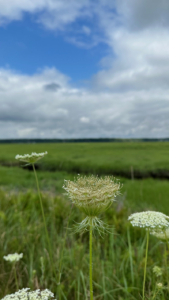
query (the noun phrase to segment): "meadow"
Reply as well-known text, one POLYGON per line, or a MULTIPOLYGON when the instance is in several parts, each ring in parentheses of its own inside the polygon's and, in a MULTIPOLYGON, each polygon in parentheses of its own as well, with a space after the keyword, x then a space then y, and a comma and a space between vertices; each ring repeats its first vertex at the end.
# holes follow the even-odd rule
MULTIPOLYGON (((83 174, 116 175, 122 185, 121 192, 110 209, 101 215, 101 219, 110 226, 111 232, 102 237, 96 233, 93 242, 93 277, 94 299, 103 300, 115 299, 122 300, 142 299, 142 287, 145 256, 145 230, 132 227, 127 219, 131 213, 146 210, 156 210, 169 215, 169 184, 168 179, 169 169, 168 142, 127 142, 123 143, 88 143, 38 144, 0 144, 0 258, 0 299, 6 295, 16 291, 16 286, 14 270, 10 263, 3 260, 3 256, 14 252, 23 253, 23 258, 16 265, 16 273, 20 289, 26 287, 48 289, 55 293, 57 299, 84 300, 89 299, 88 264, 89 257, 88 242, 88 233, 80 234, 74 233, 72 228, 85 217, 71 202, 62 187, 65 179, 73 180, 77 173, 83 174), (48 151, 48 155, 38 162, 36 166, 50 241, 52 248, 53 266, 51 264, 47 241, 44 230, 34 174, 30 166, 25 167, 23 163, 18 163, 15 159, 16 154, 32 153, 48 151), (53 275, 52 267, 56 271, 53 275)), ((165 243, 150 235, 150 240, 147 271, 146 288, 146 299, 168 299, 169 293, 167 288, 168 280, 168 271, 165 263, 169 253, 165 257, 165 243), (160 279, 165 288, 154 298, 157 280, 152 268, 156 265, 163 268, 164 272, 160 279)))
POLYGON ((107 174, 121 175, 125 177, 131 178, 131 172, 133 169, 135 178, 153 177, 158 178, 169 178, 169 158, 168 154, 169 142, 134 142, 124 142, 102 143, 51 143, 42 144, 44 143, 36 144, 0 144, 0 164, 9 166, 18 165, 18 163, 15 159, 15 153, 23 154, 26 153, 30 153, 36 149, 36 152, 43 152, 45 148, 49 155, 43 160, 39 161, 38 166, 39 170, 52 171, 66 171, 74 173, 81 172, 87 174, 91 173, 100 175, 107 174))

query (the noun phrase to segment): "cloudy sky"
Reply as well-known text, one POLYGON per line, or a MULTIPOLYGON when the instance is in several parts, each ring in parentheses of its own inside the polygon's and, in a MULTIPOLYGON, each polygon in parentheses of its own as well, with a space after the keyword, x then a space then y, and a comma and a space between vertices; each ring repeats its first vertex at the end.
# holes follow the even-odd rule
POLYGON ((89 138, 108 137, 131 138, 160 138, 169 137, 169 0, 67 0, 0 0, 0 139, 13 138, 89 138))

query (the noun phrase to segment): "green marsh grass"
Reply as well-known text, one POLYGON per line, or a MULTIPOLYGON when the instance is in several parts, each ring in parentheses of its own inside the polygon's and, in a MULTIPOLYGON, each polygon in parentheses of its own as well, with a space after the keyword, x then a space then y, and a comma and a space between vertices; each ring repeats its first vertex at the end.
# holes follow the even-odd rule
POLYGON ((140 176, 143 177, 147 177, 151 176, 169 178, 169 157, 168 152, 169 146, 169 142, 132 142, 91 143, 58 143, 18 144, 0 144, 0 163, 10 166, 18 165, 18 162, 14 158, 16 153, 22 153, 20 154, 35 152, 43 152, 44 150, 48 151, 48 155, 42 160, 38 162, 38 165, 41 170, 51 171, 55 171, 59 170, 73 173, 101 174, 99 175, 108 174, 119 175, 131 178, 134 174, 134 177, 140 176))
MULTIPOLYGON (((119 299, 141 299, 145 253, 145 233, 136 228, 132 228, 127 220, 129 213, 129 207, 119 197, 114 208, 113 207, 102 216, 103 220, 113 227, 113 234, 109 234, 105 235, 104 239, 98 236, 93 237, 94 241, 93 246, 93 263, 95 267, 93 270, 93 286, 95 298, 100 300, 119 299)), ((31 190, 20 193, 5 189, 0 190, 0 232, 1 236, 0 245, 0 252, 1 258, 5 254, 17 251, 24 253, 24 257, 16 269, 18 279, 20 288, 29 286, 33 289, 40 288, 48 288, 54 292, 57 296, 57 286, 53 279, 50 268, 49 263, 50 262, 41 214, 39 203, 38 195, 35 191, 31 190), (42 274, 40 257, 43 257, 44 267, 45 272, 42 274), (43 274, 43 281, 41 280, 43 274)), ((60 287, 61 299, 89 299, 88 266, 89 257, 88 244, 88 234, 72 234, 68 229, 63 255, 63 260, 62 275, 60 287)), ((67 218, 70 214, 69 227, 74 226, 74 221, 79 222, 83 219, 83 215, 79 210, 74 207, 72 212, 72 207, 70 202, 65 196, 51 194, 44 191, 42 199, 47 218, 46 221, 53 252, 56 271, 59 267, 59 260, 65 235, 65 229, 67 225, 67 218)), ((154 265, 165 266, 164 251, 164 245, 154 237, 150 235, 149 254, 147 264, 147 271, 146 294, 151 300, 152 293, 155 289, 156 283, 152 269, 154 265)), ((15 291, 15 279, 10 267, 1 260, 0 267, 0 297, 15 291)), ((167 291, 162 291, 161 299, 166 299, 168 295, 167 291)))
MULTIPOLYGON (((168 173, 169 166, 168 153, 168 143, 112 143, 82 144, 36 144, 36 152, 47 150, 50 154, 43 162, 38 162, 39 168, 37 170, 43 205, 46 215, 46 223, 54 259, 54 266, 55 270, 60 270, 60 257, 63 257, 62 272, 59 290, 50 268, 50 258, 42 220, 35 180, 32 171, 25 169, 18 168, 14 159, 15 154, 22 150, 22 154, 35 151, 35 144, 0 145, 0 253, 1 257, 9 253, 20 252, 24 253, 23 260, 16 267, 16 274, 20 288, 25 287, 48 289, 55 293, 57 299, 87 300, 90 296, 89 291, 88 271, 89 253, 88 234, 74 234, 68 229, 73 227, 75 222, 79 223, 85 216, 69 202, 62 188, 64 179, 73 180, 76 173, 113 174, 113 169, 122 174, 130 174, 131 169, 140 171, 143 175, 150 171, 157 171, 165 169, 168 173)), ((142 299, 142 291, 145 260, 145 248, 146 244, 145 231, 136 228, 132 228, 127 219, 131 213, 144 210, 156 210, 169 215, 169 185, 167 180, 157 180, 152 179, 134 180, 118 177, 123 184, 122 195, 118 197, 116 204, 101 216, 102 220, 113 228, 113 234, 107 233, 103 239, 99 235, 93 236, 93 281, 94 299, 103 300, 123 300, 142 299)), ((169 251, 162 242, 150 235, 149 246, 149 254, 147 258, 147 270, 145 288, 145 298, 150 300, 157 299, 165 300, 169 298, 168 289, 162 289, 158 295, 157 290, 157 279, 153 272, 153 267, 157 265, 166 270, 166 262, 169 256, 169 251)), ((1 259, 0 264, 0 299, 16 290, 15 276, 10 267, 1 259)), ((168 282, 168 276, 165 270, 160 281, 166 286, 168 282)))

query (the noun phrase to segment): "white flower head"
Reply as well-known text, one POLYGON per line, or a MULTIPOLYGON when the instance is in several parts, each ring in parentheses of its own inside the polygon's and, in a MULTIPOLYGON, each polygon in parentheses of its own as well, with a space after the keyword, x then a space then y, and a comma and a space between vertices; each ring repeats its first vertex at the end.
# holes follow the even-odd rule
POLYGON ((163 284, 161 283, 157 283, 156 285, 158 289, 162 289, 163 288, 163 284))
POLYGON ((154 230, 150 232, 150 233, 159 239, 163 240, 164 241, 169 240, 169 228, 165 229, 167 230, 160 231, 156 231, 154 230))
POLYGON ((154 266, 153 268, 153 272, 156 276, 157 277, 158 277, 162 276, 163 273, 162 268, 158 267, 159 266, 154 266))
POLYGON ((119 194, 120 187, 120 183, 116 183, 113 177, 105 176, 104 178, 100 178, 92 175, 87 177, 85 176, 79 176, 73 181, 65 180, 65 184, 63 187, 67 192, 68 195, 74 204, 80 209, 88 216, 97 216, 111 206, 111 204, 115 201, 115 197, 119 194))
POLYGON ((129 216, 128 220, 130 221, 133 226, 142 227, 150 230, 151 231, 155 230, 157 232, 167 229, 169 226, 169 216, 166 215, 160 212, 150 211, 145 211, 147 212, 134 213, 130 216, 129 216))
POLYGON ((92 175, 87 177, 78 175, 78 177, 73 181, 65 180, 65 184, 63 187, 67 192, 68 195, 71 200, 79 209, 85 213, 87 217, 80 223, 76 227, 76 232, 83 232, 89 230, 90 226, 92 226, 92 229, 98 230, 100 234, 108 230, 104 225, 104 224, 98 217, 99 214, 107 210, 112 204, 115 200, 115 198, 119 193, 120 187, 120 183, 116 183, 113 177, 105 176, 104 178, 100 178, 92 175))
POLYGON ((40 153, 32 152, 32 154, 18 155, 15 156, 15 160, 16 158, 17 160, 29 163, 34 163, 45 156, 47 154, 48 154, 47 150, 46 152, 40 153))
POLYGON ((34 291, 30 291, 30 289, 28 288, 23 288, 23 289, 16 292, 13 294, 7 295, 1 300, 48 300, 52 299, 53 300, 57 300, 52 298, 54 298, 54 295, 50 290, 46 289, 42 291, 41 291, 38 289, 34 291))
POLYGON ((7 256, 3 256, 3 257, 6 261, 15 262, 19 261, 23 256, 23 253, 19 254, 17 253, 13 253, 15 254, 8 254, 7 256))

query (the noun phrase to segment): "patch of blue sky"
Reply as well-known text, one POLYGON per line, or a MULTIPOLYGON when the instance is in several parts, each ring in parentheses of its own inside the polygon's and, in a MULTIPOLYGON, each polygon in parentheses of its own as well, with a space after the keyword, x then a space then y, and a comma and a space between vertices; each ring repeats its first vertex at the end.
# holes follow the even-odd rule
POLYGON ((8 68, 24 74, 30 75, 36 73, 37 71, 47 67, 50 68, 54 67, 71 78, 74 83, 88 79, 93 75, 98 72, 101 67, 99 63, 102 58, 109 52, 109 46, 104 41, 100 40, 99 33, 91 20, 82 19, 75 22, 74 24, 62 31, 58 32, 54 30, 45 29, 43 26, 36 22, 35 16, 26 13, 21 21, 14 21, 0 28, 0 68, 8 68))

